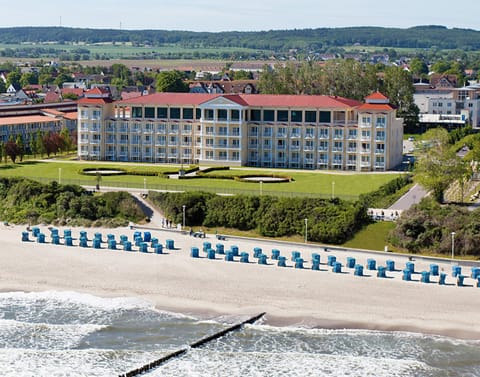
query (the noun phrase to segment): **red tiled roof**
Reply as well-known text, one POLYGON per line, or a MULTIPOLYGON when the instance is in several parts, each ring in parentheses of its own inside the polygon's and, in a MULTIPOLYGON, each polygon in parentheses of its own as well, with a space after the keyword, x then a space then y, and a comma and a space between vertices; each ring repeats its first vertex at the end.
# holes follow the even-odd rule
POLYGON ((81 88, 63 88, 65 89, 61 89, 61 93, 64 94, 74 94, 80 97, 84 95, 84 90, 81 88))
POLYGON ((161 92, 129 99, 123 100, 117 102, 118 104, 122 104, 157 105, 161 104, 170 105, 200 105, 200 104, 220 96, 222 96, 218 94, 188 93, 171 93, 161 92))
POLYGON ((25 124, 32 123, 41 123, 56 122, 60 122, 54 118, 49 117, 47 116, 35 115, 33 116, 28 116, 10 117, 0 118, 0 126, 9 125, 25 124))
POLYGON ((81 99, 76 102, 80 105, 101 105, 114 102, 113 101, 113 100, 109 98, 89 98, 85 97, 81 99))
MULTIPOLYGON (((291 95, 280 95, 242 94, 236 95, 222 95, 226 98, 243 106, 266 107, 304 107, 335 108, 356 107, 362 104, 362 102, 341 97, 329 96, 291 95)), ((171 105, 198 105, 223 96, 220 94, 186 93, 157 93, 149 95, 116 102, 125 105, 156 105, 160 104, 171 105)))
POLYGON ((356 107, 362 104, 362 102, 337 96, 311 95, 279 95, 245 94, 238 95, 250 106, 261 107, 295 107, 328 108, 335 108, 356 107))
POLYGON ((362 105, 357 108, 360 111, 390 111, 395 109, 395 107, 389 104, 369 103, 367 103, 362 105))
POLYGON ((378 92, 373 93, 365 98, 365 100, 388 100, 388 97, 387 97, 380 92, 376 91, 378 92))
POLYGON ((70 120, 77 120, 78 118, 78 112, 67 112, 69 113, 64 113, 64 118, 70 120))

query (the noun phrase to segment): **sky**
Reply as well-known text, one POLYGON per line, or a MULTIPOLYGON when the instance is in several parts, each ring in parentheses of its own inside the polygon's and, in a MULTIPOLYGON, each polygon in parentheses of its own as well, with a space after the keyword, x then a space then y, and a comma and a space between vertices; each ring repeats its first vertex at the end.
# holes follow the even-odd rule
POLYGON ((421 25, 433 25, 480 30, 480 0, 463 0, 460 6, 451 0, 404 0, 400 1, 384 0, 242 0, 235 1, 215 0, 91 0, 73 1, 51 0, 22 0, 17 8, 12 4, 7 7, 2 7, 2 21, 0 27, 23 26, 57 26, 91 28, 184 30, 193 31, 248 31, 360 26, 374 26, 406 28, 421 25))

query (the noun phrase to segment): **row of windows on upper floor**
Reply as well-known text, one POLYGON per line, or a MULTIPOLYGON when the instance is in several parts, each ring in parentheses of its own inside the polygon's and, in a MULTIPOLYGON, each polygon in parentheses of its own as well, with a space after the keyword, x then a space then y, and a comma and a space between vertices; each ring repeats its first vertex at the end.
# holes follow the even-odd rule
MULTIPOLYGON (((357 122, 356 114, 354 112, 338 111, 312 110, 287 110, 265 109, 251 109, 243 112, 243 119, 247 121, 260 122, 266 122, 323 123, 344 123, 347 121, 352 124, 357 122)), ((200 120, 211 121, 215 120, 222 121, 240 121, 240 110, 232 109, 203 109, 195 108, 159 107, 132 107, 131 112, 131 118, 162 119, 167 119, 200 120)), ((385 115, 381 115, 376 118, 381 118, 385 123, 385 115)), ((363 117, 365 123, 367 121, 364 115, 363 117)), ((370 118, 367 122, 371 122, 370 118)))

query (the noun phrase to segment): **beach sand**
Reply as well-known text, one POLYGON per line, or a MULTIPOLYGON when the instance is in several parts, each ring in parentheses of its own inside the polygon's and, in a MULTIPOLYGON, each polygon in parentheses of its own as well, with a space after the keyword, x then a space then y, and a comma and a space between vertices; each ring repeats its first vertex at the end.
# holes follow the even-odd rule
MULTIPOLYGON (((452 264, 447 260, 438 266, 448 274, 445 286, 437 285, 438 277, 431 277, 431 284, 420 283, 421 274, 414 274, 411 282, 402 281, 402 272, 408 257, 380 252, 373 254, 333 249, 326 250, 316 245, 278 243, 266 240, 228 238, 224 241, 218 241, 213 234, 204 239, 166 230, 147 230, 164 245, 166 239, 174 240, 176 250, 164 250, 165 254, 131 252, 108 250, 106 244, 102 244, 102 250, 51 244, 48 226, 40 226, 41 231, 46 234, 46 244, 36 243, 30 232, 30 242, 21 242, 21 234, 25 227, 0 225, 0 291, 75 291, 103 297, 140 297, 150 301, 159 309, 191 314, 204 318, 227 316, 241 317, 266 312, 266 322, 273 325, 287 325, 328 328, 348 328, 419 332, 468 339, 480 339, 480 289, 470 277, 470 268, 463 266, 466 287, 458 287, 451 273, 452 264), (210 241, 213 247, 221 242, 227 251, 233 244, 250 254, 250 263, 226 262, 220 254, 216 260, 208 260, 202 250, 203 241, 210 241), (374 258, 379 266, 389 259, 394 260, 397 271, 387 273, 388 279, 376 278, 376 271, 364 270, 365 277, 354 276, 353 269, 344 268, 348 256, 355 257, 357 262, 365 265, 368 258, 374 258), (253 257, 253 247, 259 247, 270 257, 272 248, 277 248, 287 258, 287 268, 278 267, 275 260, 268 259, 268 265, 259 265, 253 257), (298 250, 306 261, 304 270, 295 269, 290 258, 292 250, 298 250), (343 266, 342 273, 334 273, 326 263, 328 255, 335 255, 343 266), (312 251, 321 255, 320 271, 311 271, 309 263, 312 251), (190 258, 190 246, 199 246, 201 259, 190 258)), ((116 234, 117 243, 121 234, 127 235, 131 241, 135 229, 126 228, 108 229, 87 228, 88 236, 91 240, 95 232, 101 232, 105 240, 107 233, 116 234)), ((415 271, 428 270, 431 262, 418 259, 415 263, 415 271)), ((79 229, 73 228, 74 245, 78 245, 79 229)))

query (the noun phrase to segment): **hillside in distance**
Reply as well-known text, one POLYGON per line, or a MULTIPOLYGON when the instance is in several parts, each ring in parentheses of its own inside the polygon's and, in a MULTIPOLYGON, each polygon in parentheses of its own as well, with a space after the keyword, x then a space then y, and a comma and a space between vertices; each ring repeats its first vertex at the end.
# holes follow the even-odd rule
POLYGON ((475 51, 480 50, 480 31, 469 29, 448 28, 436 25, 418 26, 404 29, 398 28, 369 27, 324 28, 310 29, 278 30, 247 32, 204 32, 153 30, 125 30, 58 27, 20 27, 0 28, 0 44, 37 44, 53 42, 63 44, 74 44, 123 43, 127 43, 137 46, 156 46, 173 45, 184 48, 243 48, 281 52, 291 49, 297 49, 301 51, 324 51, 331 47, 342 47, 356 45, 390 48, 407 48, 424 49, 434 47, 440 49, 457 49, 465 51, 475 51))

